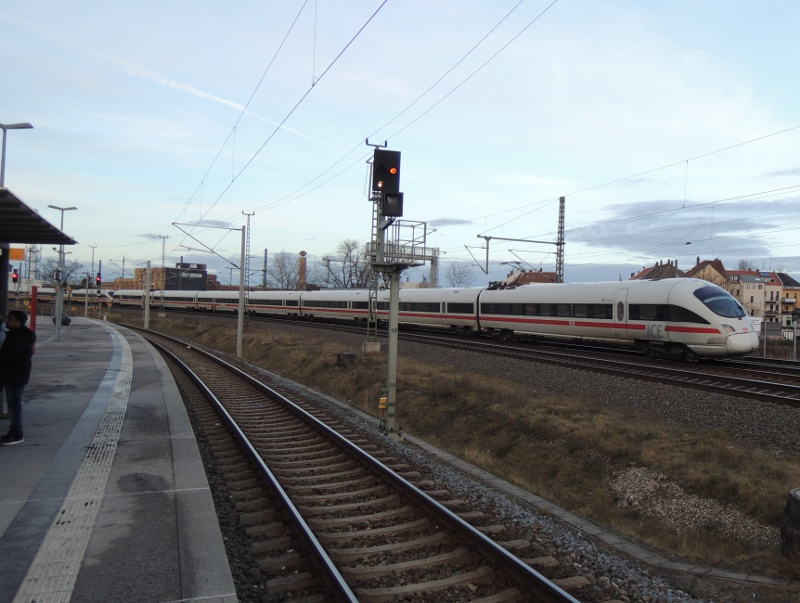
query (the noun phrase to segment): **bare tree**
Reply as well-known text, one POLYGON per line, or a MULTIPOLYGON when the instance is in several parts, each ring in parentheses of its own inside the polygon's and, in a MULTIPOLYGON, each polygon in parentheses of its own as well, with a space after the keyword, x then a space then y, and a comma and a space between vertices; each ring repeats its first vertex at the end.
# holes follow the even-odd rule
POLYGON ((465 262, 452 262, 447 265, 445 273, 445 277, 449 287, 469 287, 474 281, 474 276, 473 276, 470 263, 465 262))
POLYGON ((298 286, 299 276, 299 260, 297 254, 282 251, 272 255, 267 272, 268 278, 268 286, 279 289, 286 290, 296 290, 298 286))
POLYGON ((744 259, 739 259, 737 266, 737 270, 742 271, 751 271, 756 269, 752 261, 744 259))
MULTIPOLYGON (((82 263, 75 260, 65 262, 64 273, 62 276, 62 282, 68 285, 77 285, 86 274, 86 270, 82 263)), ((44 281, 55 286, 55 276, 56 270, 59 266, 58 258, 53 258, 49 257, 43 259, 41 273, 44 281)))
POLYGON ((365 288, 370 285, 373 275, 372 267, 367 256, 365 245, 360 245, 356 239, 345 239, 338 244, 335 254, 327 255, 323 260, 323 265, 316 276, 316 280, 331 288, 365 288))

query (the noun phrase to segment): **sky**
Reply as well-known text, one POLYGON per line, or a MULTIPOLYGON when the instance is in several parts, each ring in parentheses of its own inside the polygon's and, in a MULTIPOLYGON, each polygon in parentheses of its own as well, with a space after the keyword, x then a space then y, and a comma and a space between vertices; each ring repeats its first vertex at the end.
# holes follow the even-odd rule
MULTIPOLYGON (((426 225, 425 245, 439 250, 442 273, 450 263, 471 265, 477 286, 504 276, 515 267, 555 271, 560 197, 565 197, 564 277, 567 282, 626 279, 646 266, 671 260, 686 271, 699 260, 720 258, 729 270, 745 259, 758 268, 800 275, 800 90, 795 68, 800 60, 800 8, 795 0, 485 0, 302 0, 217 2, 180 0, 127 2, 33 0, 0 6, 0 124, 31 122, 33 130, 8 131, 5 186, 57 226, 61 215, 47 205, 79 208, 64 214, 64 231, 78 241, 66 259, 102 267, 104 281, 147 263, 203 262, 225 282, 239 282, 230 267, 239 263, 243 225, 249 224, 250 268, 263 268, 264 254, 307 252, 311 262, 334 256, 341 240, 370 241, 373 204, 368 197, 371 143, 402 152, 400 186, 404 194, 404 222, 426 225)), ((429 266, 406 270, 406 278, 419 281, 429 266)))

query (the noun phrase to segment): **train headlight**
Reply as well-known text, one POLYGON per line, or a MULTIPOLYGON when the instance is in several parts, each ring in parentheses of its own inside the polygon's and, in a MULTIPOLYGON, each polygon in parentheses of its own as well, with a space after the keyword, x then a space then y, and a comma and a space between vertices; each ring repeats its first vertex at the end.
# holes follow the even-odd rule
POLYGON ((733 326, 725 324, 721 324, 722 328, 724 329, 725 333, 729 335, 734 334, 736 333, 736 329, 733 326))

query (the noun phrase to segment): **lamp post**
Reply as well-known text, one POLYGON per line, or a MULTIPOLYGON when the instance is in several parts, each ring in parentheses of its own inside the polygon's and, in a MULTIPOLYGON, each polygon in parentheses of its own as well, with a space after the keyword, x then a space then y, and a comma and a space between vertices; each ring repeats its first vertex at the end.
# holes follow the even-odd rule
MULTIPOLYGON (((56 341, 58 341, 60 336, 60 329, 63 317, 63 281, 65 268, 64 263, 64 245, 61 243, 59 251, 59 267, 56 282, 57 286, 56 303, 56 310, 54 320, 56 327, 56 341)), ((64 212, 78 209, 74 207, 63 208, 52 205, 48 205, 48 207, 57 210, 61 212, 60 227, 61 232, 63 233, 64 223, 64 212)))
POLYGON ((12 124, 0 124, 0 129, 2 129, 2 153, 0 156, 0 188, 5 186, 4 178, 5 180, 5 162, 6 146, 7 130, 27 129, 31 129, 34 127, 29 123, 16 123, 12 124))

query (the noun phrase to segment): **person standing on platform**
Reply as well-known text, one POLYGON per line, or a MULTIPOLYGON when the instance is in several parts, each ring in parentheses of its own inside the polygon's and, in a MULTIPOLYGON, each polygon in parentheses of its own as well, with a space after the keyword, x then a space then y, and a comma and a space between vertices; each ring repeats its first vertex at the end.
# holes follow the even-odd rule
POLYGON ((10 417, 10 427, 7 435, 0 437, 0 445, 14 445, 24 442, 22 422, 22 397, 25 386, 29 383, 32 366, 33 345, 36 340, 36 334, 26 326, 28 317, 24 312, 16 310, 10 310, 6 322, 7 329, 5 338, 0 349, 0 384, 4 388, 10 417))
MULTIPOLYGON (((3 387, 1 382, 0 385, 0 420, 5 419, 9 419, 9 415, 7 411, 5 397, 3 387)), ((5 328, 5 321, 0 321, 0 347, 5 339, 6 326, 5 328)))

